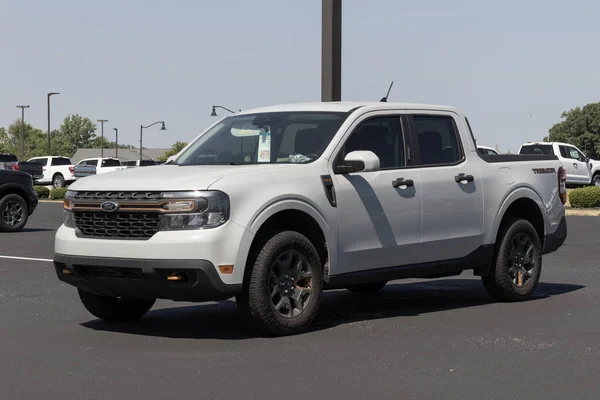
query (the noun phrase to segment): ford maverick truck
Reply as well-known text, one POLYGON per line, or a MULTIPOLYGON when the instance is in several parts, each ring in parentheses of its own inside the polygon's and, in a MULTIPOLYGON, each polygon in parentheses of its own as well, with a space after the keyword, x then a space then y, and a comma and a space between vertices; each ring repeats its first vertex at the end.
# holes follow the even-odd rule
POLYGON ((345 288, 359 295, 378 292, 389 281, 404 278, 434 278, 458 275, 468 270, 480 278, 493 299, 509 302, 527 299, 541 278, 543 255, 557 250, 567 237, 565 172, 556 156, 480 154, 466 115, 457 107, 379 102, 333 102, 281 105, 240 112, 217 121, 166 164, 91 176, 71 184, 64 202, 64 223, 56 232, 54 266, 59 279, 77 288, 82 304, 97 318, 112 321, 135 321, 147 313, 157 299, 198 302, 235 298, 242 315, 254 328, 271 335, 295 334, 306 329, 317 313, 324 290, 345 288))

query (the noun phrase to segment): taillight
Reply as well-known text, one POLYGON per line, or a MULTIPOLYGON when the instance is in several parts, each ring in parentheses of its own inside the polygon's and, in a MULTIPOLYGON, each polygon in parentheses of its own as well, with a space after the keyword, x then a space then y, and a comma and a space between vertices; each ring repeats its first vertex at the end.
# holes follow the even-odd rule
POLYGON ((558 183, 559 197, 563 205, 566 204, 567 198, 566 182, 567 180, 566 170, 562 167, 559 167, 558 172, 558 183))
POLYGON ((14 163, 16 164, 13 164, 13 170, 18 171, 19 171, 19 167, 18 163, 14 163))
POLYGON ((73 166, 72 166, 68 168, 70 173, 73 174, 74 174, 74 170, 75 170, 73 166))

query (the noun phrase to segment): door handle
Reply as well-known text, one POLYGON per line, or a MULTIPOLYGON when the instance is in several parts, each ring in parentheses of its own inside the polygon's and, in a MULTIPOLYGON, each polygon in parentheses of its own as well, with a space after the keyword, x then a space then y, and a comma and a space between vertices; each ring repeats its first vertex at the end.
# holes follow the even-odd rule
POLYGON ((578 164, 577 163, 573 163, 573 166, 577 168, 578 166, 578 164))
POLYGON ((411 179, 398 178, 397 180, 392 181, 392 186, 395 188, 397 188, 401 186, 411 187, 414 186, 414 181, 411 179))
POLYGON ((466 175, 463 173, 458 174, 460 175, 455 176, 455 182, 460 183, 461 183, 464 181, 468 182, 472 182, 474 181, 474 177, 471 175, 466 175))

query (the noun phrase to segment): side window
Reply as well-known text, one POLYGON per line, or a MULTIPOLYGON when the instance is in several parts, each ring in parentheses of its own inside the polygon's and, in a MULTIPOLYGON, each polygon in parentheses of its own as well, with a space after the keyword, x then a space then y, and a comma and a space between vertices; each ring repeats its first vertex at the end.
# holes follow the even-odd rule
POLYGON ((564 158, 570 158, 566 147, 561 145, 559 148, 561 155, 564 158))
MULTIPOLYGON (((565 146, 566 158, 574 159, 580 161, 585 161, 585 158, 582 153, 577 150, 576 148, 569 146, 565 146)), ((562 154, 562 149, 561 152, 562 154)))
POLYGON ((386 116, 384 117, 374 117, 363 122, 354 130, 344 146, 342 153, 342 157, 353 151, 371 151, 379 157, 381 169, 392 168, 399 168, 405 166, 404 143, 403 135, 399 116, 386 116))
POLYGON ((457 131, 452 117, 435 115, 428 116, 424 115, 415 115, 413 118, 416 130, 416 134, 419 146, 420 159, 422 165, 440 165, 458 163, 463 157, 457 131))

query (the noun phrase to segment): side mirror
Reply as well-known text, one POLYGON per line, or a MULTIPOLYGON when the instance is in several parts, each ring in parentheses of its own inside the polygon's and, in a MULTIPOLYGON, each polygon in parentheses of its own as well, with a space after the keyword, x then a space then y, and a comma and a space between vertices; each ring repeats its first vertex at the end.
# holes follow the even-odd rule
POLYGON ((345 156, 343 165, 337 166, 335 172, 340 174, 355 172, 369 172, 378 171, 380 168, 380 161, 376 154, 370 151, 354 151, 349 153, 345 156))

